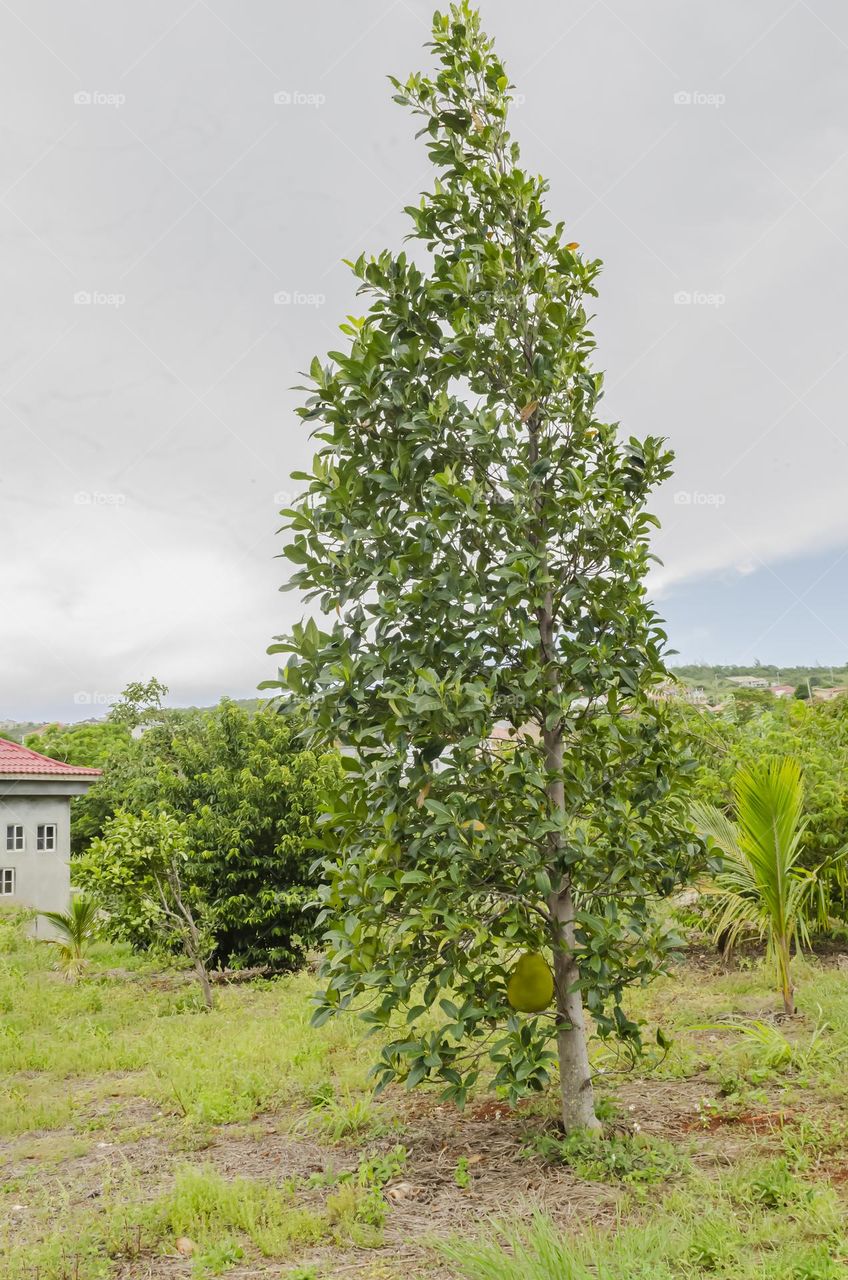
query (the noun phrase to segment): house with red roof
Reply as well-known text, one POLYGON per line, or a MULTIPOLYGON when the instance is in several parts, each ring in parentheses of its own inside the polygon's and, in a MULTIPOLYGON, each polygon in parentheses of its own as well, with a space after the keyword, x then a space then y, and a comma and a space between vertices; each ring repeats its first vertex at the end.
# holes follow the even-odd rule
MULTIPOLYGON (((39 910, 66 911, 70 900, 70 803, 72 796, 83 795, 101 774, 99 769, 75 766, 44 756, 18 743, 0 739, 0 904, 18 904, 39 910)), ((34 930, 37 936, 49 936, 50 930, 46 922, 37 917, 34 930)))

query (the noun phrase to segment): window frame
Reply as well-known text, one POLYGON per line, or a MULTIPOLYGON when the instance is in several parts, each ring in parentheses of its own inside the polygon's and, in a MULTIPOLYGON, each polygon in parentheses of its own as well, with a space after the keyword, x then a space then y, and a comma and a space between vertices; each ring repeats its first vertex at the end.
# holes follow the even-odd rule
POLYGON ((16 888, 16 869, 12 867, 0 867, 0 897, 14 896, 16 888), (10 888, 6 887, 8 881, 10 888))
POLYGON ((49 823, 40 823, 36 825, 36 852, 56 852, 58 843, 58 824, 54 822, 49 823))
POLYGON ((25 851, 25 829, 23 824, 17 823, 6 823, 6 842, 5 849, 6 853, 21 852, 25 851))

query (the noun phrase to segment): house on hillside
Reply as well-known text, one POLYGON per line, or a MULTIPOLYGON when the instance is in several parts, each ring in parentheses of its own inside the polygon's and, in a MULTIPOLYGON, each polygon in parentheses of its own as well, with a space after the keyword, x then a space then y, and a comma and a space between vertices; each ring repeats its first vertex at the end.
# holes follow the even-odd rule
POLYGON ((684 701, 695 706, 706 706, 709 700, 705 691, 702 687, 690 688, 680 681, 672 677, 648 690, 648 696, 653 702, 684 701))
MULTIPOLYGON (((0 905, 13 904, 32 907, 38 910, 67 910, 70 898, 70 801, 73 796, 83 795, 101 774, 99 769, 74 766, 46 757, 15 742, 0 740, 0 905)), ((37 919, 34 929, 35 935, 46 936, 50 929, 43 920, 37 919)))

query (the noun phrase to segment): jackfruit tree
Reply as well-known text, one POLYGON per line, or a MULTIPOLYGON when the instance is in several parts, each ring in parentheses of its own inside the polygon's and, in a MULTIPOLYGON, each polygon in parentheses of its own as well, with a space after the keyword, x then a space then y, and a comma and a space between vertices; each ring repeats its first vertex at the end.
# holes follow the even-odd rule
POLYGON ((458 1104, 480 1078, 513 1099, 546 1086, 557 1059, 565 1128, 596 1127, 587 1036, 591 1033, 636 1044, 640 1032, 621 1004, 626 987, 655 975, 672 943, 651 906, 689 877, 699 848, 688 829, 685 784, 692 764, 653 688, 664 679, 664 631, 644 592, 652 524, 645 501, 670 472, 671 456, 659 438, 628 439, 598 415, 603 376, 590 366, 594 346, 586 310, 600 269, 547 214, 545 181, 524 171, 507 129, 510 81, 476 11, 464 2, 433 18, 434 74, 393 81, 396 101, 420 117, 435 175, 432 189, 409 212, 412 248, 351 263, 368 311, 343 323, 344 348, 312 362, 303 416, 319 445, 302 497, 285 513, 292 580, 316 613, 270 650, 289 655, 278 681, 304 709, 313 737, 342 745, 347 779, 326 818, 320 912, 327 951, 315 1020, 355 1007, 382 1038, 375 1080, 435 1081, 458 1104))

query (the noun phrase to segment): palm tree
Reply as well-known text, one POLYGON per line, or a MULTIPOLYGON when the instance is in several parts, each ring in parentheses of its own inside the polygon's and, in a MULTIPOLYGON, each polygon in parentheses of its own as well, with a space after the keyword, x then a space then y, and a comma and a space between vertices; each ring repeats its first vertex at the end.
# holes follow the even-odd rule
POLYGON ((98 934, 98 908, 94 901, 80 896, 74 896, 71 901, 69 912, 46 911, 38 913, 51 923, 60 936, 43 940, 58 949, 58 966, 68 980, 75 981, 87 968, 86 950, 98 934))
MULTIPOLYGON (((819 869, 809 870, 798 865, 807 821, 803 816, 803 779, 798 761, 787 756, 738 770, 733 785, 736 823, 712 805, 696 804, 693 810, 694 823, 702 835, 711 837, 723 855, 723 863, 715 878, 717 901, 714 917, 716 936, 724 938, 726 947, 731 948, 743 933, 750 932, 767 941, 768 953, 776 964, 785 1013, 794 1014, 794 995, 790 972, 790 947, 809 946, 809 923, 815 908, 819 869)), ((845 848, 831 862, 844 858, 845 848)))

